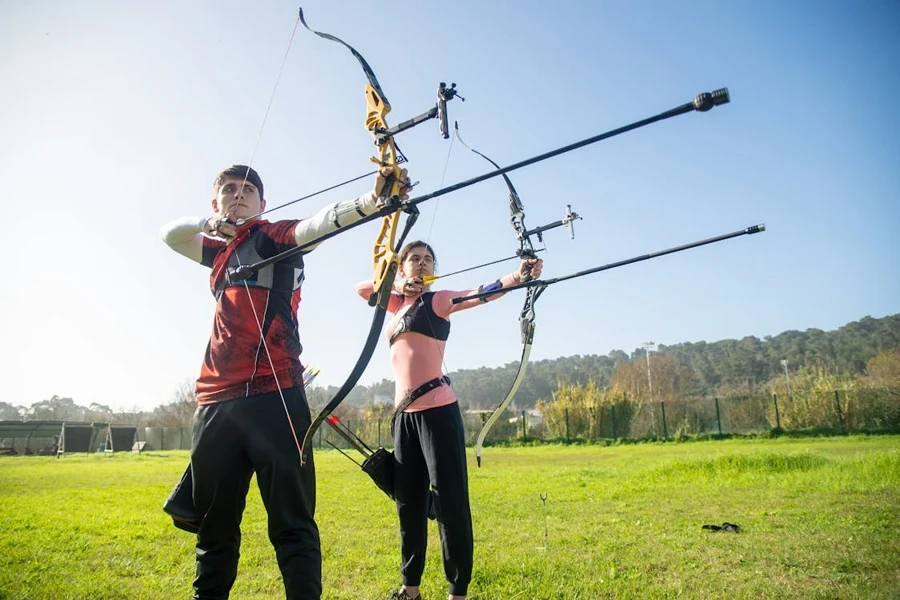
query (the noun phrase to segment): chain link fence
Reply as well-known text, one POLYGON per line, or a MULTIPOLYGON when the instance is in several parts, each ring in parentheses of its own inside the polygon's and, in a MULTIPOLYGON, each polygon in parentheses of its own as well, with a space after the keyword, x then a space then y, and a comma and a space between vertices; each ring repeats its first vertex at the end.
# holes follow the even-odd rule
MULTIPOLYGON (((854 389, 824 391, 786 397, 753 395, 705 398, 641 404, 623 403, 599 407, 555 407, 550 403, 539 425, 526 429, 526 413, 520 413, 519 435, 539 439, 667 439, 701 435, 735 435, 771 432, 793 432, 812 431, 825 433, 884 432, 900 430, 900 389, 854 389)), ((488 438, 499 442, 504 436, 492 431, 488 438)))
MULTIPOLYGON (((830 390, 786 397, 753 395, 692 399, 641 404, 626 402, 602 406, 567 406, 554 402, 545 404, 543 414, 533 410, 510 410, 494 424, 486 439, 487 444, 518 440, 632 440, 679 439, 692 436, 740 435, 773 432, 805 432, 840 434, 863 432, 900 432, 900 388, 874 389, 830 390)), ((393 446, 389 416, 378 418, 353 418, 354 407, 343 407, 342 423, 370 448, 393 446)), ((137 427, 136 440, 141 450, 191 450, 191 428, 137 427)), ((314 448, 350 449, 351 445, 328 426, 323 425, 314 438, 314 448)), ((470 411, 463 414, 468 445, 473 445, 491 411, 470 411)), ((35 437, 27 441, 30 448, 39 449, 55 440, 35 437)))
MULTIPOLYGON (((516 440, 634 440, 673 439, 707 435, 714 436, 800 432, 840 434, 867 432, 900 432, 900 389, 859 389, 855 390, 832 390, 791 397, 753 395, 704 398, 642 404, 625 402, 612 405, 575 408, 548 404, 542 415, 533 410, 510 410, 494 424, 486 439, 486 444, 516 440)), ((392 446, 389 417, 367 420, 344 417, 343 423, 370 447, 392 446)), ((463 413, 468 445, 472 446, 491 411, 463 413)), ((350 444, 327 427, 322 427, 316 435, 315 448, 336 447, 345 451, 350 444)))
POLYGON ((165 427, 145 427, 143 428, 138 428, 137 437, 137 442, 141 444, 142 450, 191 450, 192 430, 190 427, 177 428, 165 427))

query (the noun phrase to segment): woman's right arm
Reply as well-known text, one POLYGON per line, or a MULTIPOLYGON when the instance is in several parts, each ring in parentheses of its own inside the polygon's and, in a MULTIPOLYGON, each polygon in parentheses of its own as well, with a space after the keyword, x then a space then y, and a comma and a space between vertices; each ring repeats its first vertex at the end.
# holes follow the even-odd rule
POLYGON ((370 297, 374 290, 374 285, 373 280, 370 279, 363 281, 356 284, 356 291, 359 296, 364 299, 368 301, 369 297, 370 297))
MULTIPOLYGON (((370 279, 357 283, 355 287, 357 294, 363 299, 368 301, 371 296, 374 292, 374 285, 373 280, 370 279)), ((388 312, 395 313, 400 307, 404 300, 403 296, 398 293, 395 286, 391 293, 387 308, 388 312)))

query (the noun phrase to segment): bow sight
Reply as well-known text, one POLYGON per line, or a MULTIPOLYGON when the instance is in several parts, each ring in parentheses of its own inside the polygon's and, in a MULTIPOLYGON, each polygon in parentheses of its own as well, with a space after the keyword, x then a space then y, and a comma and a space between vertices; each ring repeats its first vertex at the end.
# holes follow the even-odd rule
POLYGON ((437 102, 434 107, 419 115, 397 125, 386 129, 374 128, 373 135, 376 145, 383 144, 388 138, 433 118, 438 118, 440 133, 444 139, 449 139, 449 133, 446 103, 457 96, 462 102, 466 99, 459 95, 454 82, 448 89, 445 82, 440 82, 437 92, 437 102))
POLYGON ((545 225, 540 226, 522 233, 523 238, 531 235, 535 235, 539 241, 543 242, 543 232, 559 227, 564 226, 569 229, 570 239, 574 239, 574 221, 582 218, 578 214, 571 210, 571 205, 567 203, 565 216, 561 219, 545 225))

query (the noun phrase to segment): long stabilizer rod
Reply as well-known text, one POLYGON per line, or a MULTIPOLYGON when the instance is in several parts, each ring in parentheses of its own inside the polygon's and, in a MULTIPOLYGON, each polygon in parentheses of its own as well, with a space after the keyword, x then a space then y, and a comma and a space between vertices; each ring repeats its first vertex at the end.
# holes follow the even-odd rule
POLYGON ((730 97, 727 87, 710 92, 705 92, 696 96, 694 100, 654 116, 608 131, 513 164, 434 191, 401 203, 391 204, 346 226, 323 235, 309 242, 253 264, 243 266, 229 271, 228 276, 231 282, 243 280, 262 268, 303 252, 325 240, 345 232, 350 229, 381 218, 398 210, 408 209, 424 202, 531 165, 609 138, 670 118, 694 111, 705 112, 715 107, 730 102, 730 97))
POLYGON ((760 224, 726 234, 642 255, 550 279, 533 280, 498 290, 461 297, 453 298, 451 302, 456 305, 462 302, 509 292, 520 289, 538 286, 544 287, 564 281, 596 273, 663 256, 745 235, 750 235, 765 231, 765 224, 760 224))

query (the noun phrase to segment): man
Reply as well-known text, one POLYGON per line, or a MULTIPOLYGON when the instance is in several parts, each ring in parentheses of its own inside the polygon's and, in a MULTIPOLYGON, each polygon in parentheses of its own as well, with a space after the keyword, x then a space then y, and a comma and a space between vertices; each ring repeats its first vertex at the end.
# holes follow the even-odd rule
MULTIPOLYGON (((303 386, 297 316, 305 265, 301 254, 262 268, 244 281, 229 281, 228 270, 251 264, 344 227, 375 211, 391 170, 386 167, 377 174, 374 190, 358 198, 326 207, 309 219, 271 222, 258 218, 265 207, 263 180, 250 166, 235 165, 222 171, 214 180, 213 218, 181 218, 162 227, 162 238, 173 250, 211 269, 210 288, 216 299, 213 329, 196 386, 198 407, 194 416, 191 463, 193 505, 199 518, 197 526, 195 600, 227 599, 237 574, 241 534, 240 525, 251 478, 254 473, 268 514, 268 536, 275 549, 288 600, 319 600, 321 593, 321 555, 318 531, 314 518, 316 493, 313 457, 301 468, 298 444, 311 421, 303 386)), ((407 170, 401 170, 400 180, 408 187, 407 170)), ((406 198, 406 186, 400 198, 406 198)))

